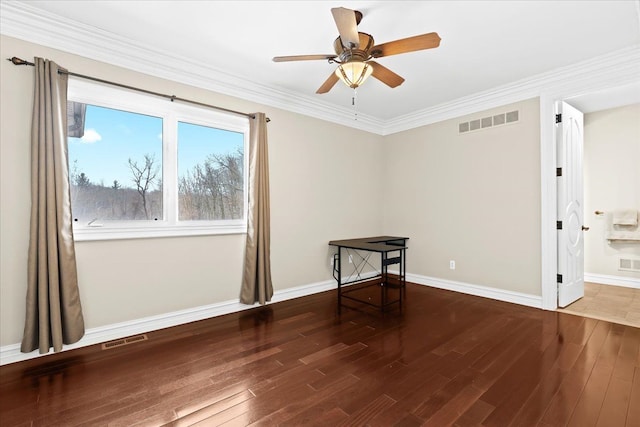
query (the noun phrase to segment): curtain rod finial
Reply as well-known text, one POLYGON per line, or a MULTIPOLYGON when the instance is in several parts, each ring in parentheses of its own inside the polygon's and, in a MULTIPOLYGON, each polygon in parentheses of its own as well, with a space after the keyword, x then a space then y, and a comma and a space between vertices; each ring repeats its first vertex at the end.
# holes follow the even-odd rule
POLYGON ((15 57, 9 58, 6 59, 11 62, 15 65, 33 65, 33 64, 20 58, 13 56, 15 57))

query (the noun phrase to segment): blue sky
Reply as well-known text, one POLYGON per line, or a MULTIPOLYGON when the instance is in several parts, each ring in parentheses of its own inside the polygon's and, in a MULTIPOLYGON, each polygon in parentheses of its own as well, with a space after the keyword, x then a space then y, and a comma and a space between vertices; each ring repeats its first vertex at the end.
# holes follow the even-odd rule
MULTIPOLYGON (((158 166, 162 161, 162 118, 88 105, 85 122, 85 135, 81 138, 69 138, 69 165, 71 173, 84 172, 92 183, 111 186, 116 179, 124 187, 133 187, 128 162, 129 157, 140 165, 144 164, 144 154, 154 155, 158 166)), ((239 147, 243 147, 243 134, 186 123, 179 123, 178 128, 179 145, 178 149, 179 175, 201 162, 210 154, 218 154, 235 153, 239 147)))

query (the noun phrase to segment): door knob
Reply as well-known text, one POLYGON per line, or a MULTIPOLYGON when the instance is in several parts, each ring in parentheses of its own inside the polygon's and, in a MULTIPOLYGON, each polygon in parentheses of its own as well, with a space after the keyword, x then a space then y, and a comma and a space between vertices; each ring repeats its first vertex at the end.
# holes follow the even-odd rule
POLYGON ((582 231, 587 231, 591 228, 588 227, 585 227, 584 225, 581 227, 582 231))

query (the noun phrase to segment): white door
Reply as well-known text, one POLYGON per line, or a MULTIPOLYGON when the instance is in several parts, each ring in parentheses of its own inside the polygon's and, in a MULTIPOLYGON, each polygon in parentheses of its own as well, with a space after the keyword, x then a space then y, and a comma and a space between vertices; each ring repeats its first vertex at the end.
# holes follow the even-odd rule
POLYGON ((557 159, 558 174, 557 181, 557 192, 558 200, 557 207, 558 275, 558 305, 563 308, 584 296, 584 264, 583 213, 583 114, 565 102, 559 103, 557 108, 560 120, 556 125, 557 159))

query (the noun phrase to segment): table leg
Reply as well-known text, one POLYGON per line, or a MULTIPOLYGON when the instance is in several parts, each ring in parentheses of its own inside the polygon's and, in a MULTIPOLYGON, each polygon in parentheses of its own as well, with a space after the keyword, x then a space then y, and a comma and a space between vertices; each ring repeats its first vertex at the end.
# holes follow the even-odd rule
POLYGON ((338 256, 336 261, 334 262, 337 262, 337 270, 338 276, 337 280, 338 284, 338 314, 341 314, 341 308, 342 304, 341 299, 342 299, 341 290, 342 283, 341 282, 341 252, 342 248, 338 246, 338 256))
POLYGON ((382 266, 381 275, 381 311, 385 310, 387 299, 387 267, 386 263, 387 259, 387 253, 382 251, 381 256, 381 268, 382 266))

